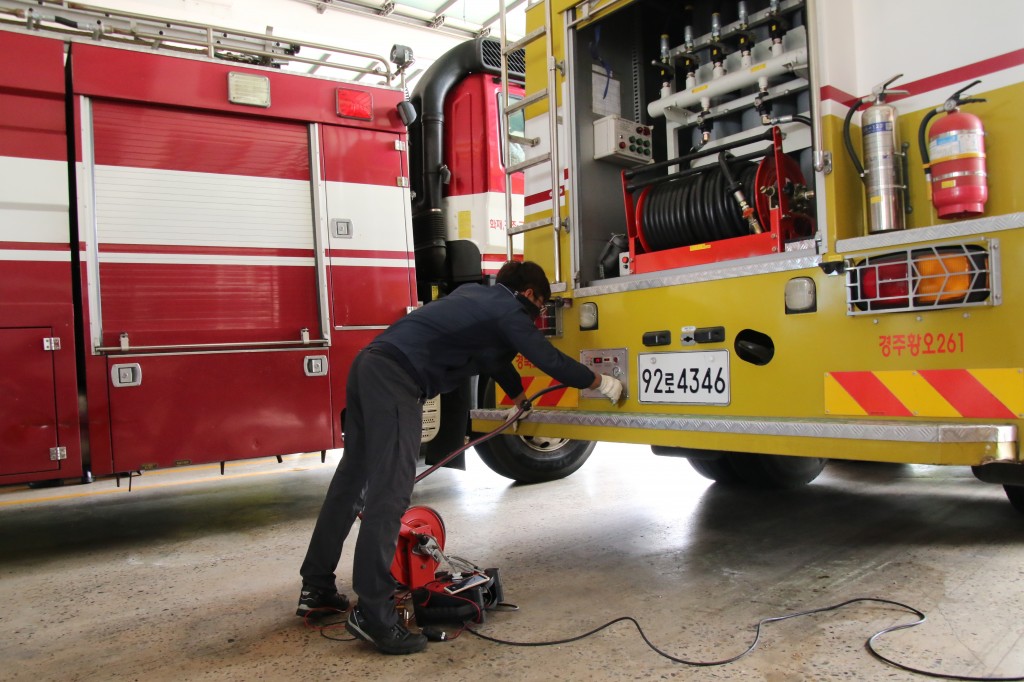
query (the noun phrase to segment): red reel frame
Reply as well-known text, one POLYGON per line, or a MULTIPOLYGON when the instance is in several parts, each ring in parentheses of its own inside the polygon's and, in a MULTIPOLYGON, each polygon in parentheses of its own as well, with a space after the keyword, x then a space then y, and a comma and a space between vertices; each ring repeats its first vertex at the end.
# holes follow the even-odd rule
POLYGON ((782 244, 796 237, 810 237, 814 230, 814 222, 809 216, 792 212, 791 207, 791 197, 786 191, 786 186, 805 185, 806 182, 798 163, 782 152, 781 139, 775 144, 773 154, 768 155, 759 163, 755 178, 755 195, 752 199, 759 219, 766 231, 770 230, 778 233, 782 244), (772 187, 773 196, 761 189, 772 187), (780 167, 782 172, 776 172, 780 167))
POLYGON ((443 551, 446 539, 446 533, 443 520, 437 512, 427 506, 415 506, 409 508, 402 517, 400 531, 391 573, 395 580, 411 590, 421 587, 434 581, 439 562, 423 549, 424 543, 435 542, 438 550, 443 551))

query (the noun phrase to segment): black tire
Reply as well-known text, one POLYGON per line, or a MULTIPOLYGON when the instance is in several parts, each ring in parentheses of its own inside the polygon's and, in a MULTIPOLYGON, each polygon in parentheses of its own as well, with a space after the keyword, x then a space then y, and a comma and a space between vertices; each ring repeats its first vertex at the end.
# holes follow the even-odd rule
POLYGON ((688 458, 689 464, 698 474, 719 484, 726 485, 735 485, 745 482, 732 466, 727 454, 718 454, 710 457, 694 457, 688 458))
POLYGON ((743 453, 678 447, 652 446, 652 450, 656 455, 686 457, 694 470, 702 476, 723 485, 742 485, 765 489, 782 489, 799 487, 808 483, 820 474, 826 463, 826 459, 743 453))
MULTIPOLYGON (((592 442, 536 436, 500 435, 474 447, 477 453, 485 464, 496 473, 520 483, 540 483, 564 478, 579 469, 591 454, 596 444, 592 442)), ((494 382, 489 380, 482 402, 484 406, 493 408, 495 404, 494 382)))
POLYGON ((595 442, 537 437, 527 437, 499 435, 484 443, 478 444, 475 448, 482 461, 496 473, 521 483, 538 483, 564 478, 579 469, 591 454, 595 446, 595 442))
POLYGON ((731 453, 728 457, 731 466, 744 482, 754 487, 766 489, 789 489, 806 485, 815 479, 825 467, 828 459, 774 455, 739 453, 731 453))
POLYGON ((1024 486, 1004 485, 1003 487, 1008 500, 1017 512, 1024 514, 1024 486))

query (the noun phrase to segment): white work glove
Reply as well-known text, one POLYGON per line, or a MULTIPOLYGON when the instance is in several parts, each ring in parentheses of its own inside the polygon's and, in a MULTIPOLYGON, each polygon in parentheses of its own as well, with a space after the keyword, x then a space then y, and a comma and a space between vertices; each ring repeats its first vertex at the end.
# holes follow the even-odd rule
POLYGON ((507 413, 503 423, 513 422, 511 426, 507 431, 516 434, 519 421, 526 417, 531 407, 530 403, 527 403, 526 408, 517 416, 518 411, 519 413, 519 408, 515 406, 507 410, 507 413))
POLYGON ((617 379, 609 375, 602 375, 600 384, 597 389, 602 395, 606 397, 614 404, 618 403, 623 391, 623 384, 617 379))

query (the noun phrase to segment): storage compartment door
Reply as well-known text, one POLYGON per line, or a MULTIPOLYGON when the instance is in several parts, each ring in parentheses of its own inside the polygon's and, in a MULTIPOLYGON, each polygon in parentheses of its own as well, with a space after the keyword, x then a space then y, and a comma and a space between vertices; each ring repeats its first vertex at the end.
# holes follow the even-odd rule
POLYGON ((44 349, 43 340, 53 335, 51 328, 2 328, 0 332, 0 405, 0 476, 59 470, 60 460, 50 460, 50 450, 58 445, 55 400, 55 379, 52 352, 44 349))
POLYGON ((326 349, 107 357, 115 471, 127 471, 322 450, 333 447, 330 417, 330 399, 326 349))
POLYGON ((336 328, 342 328, 389 325, 406 314, 407 307, 415 304, 415 276, 409 190, 405 185, 403 155, 397 144, 400 137, 394 134, 341 126, 323 126, 323 141, 328 217, 330 229, 329 248, 333 295, 333 311, 336 328))
POLYGON ((102 337, 93 329, 96 344, 116 348, 126 333, 131 347, 149 346, 295 342, 306 328, 314 340, 320 336, 317 275, 314 254, 314 221, 311 201, 309 135, 306 123, 264 119, 211 111, 196 111, 138 103, 94 100, 92 106, 95 158, 96 228, 102 337))

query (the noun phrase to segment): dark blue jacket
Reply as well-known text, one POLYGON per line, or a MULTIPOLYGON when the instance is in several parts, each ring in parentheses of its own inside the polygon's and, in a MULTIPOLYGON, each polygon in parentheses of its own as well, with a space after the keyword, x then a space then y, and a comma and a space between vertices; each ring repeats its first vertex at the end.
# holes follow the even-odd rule
POLYGON ((426 398, 452 390, 468 377, 479 374, 490 375, 512 398, 523 392, 522 380, 512 363, 517 351, 556 381, 578 388, 590 387, 595 376, 591 370, 556 349, 535 326, 526 310, 510 290, 500 284, 492 287, 467 283, 445 297, 419 308, 390 326, 371 343, 391 355, 398 351, 403 357, 397 358, 417 382, 426 398))

